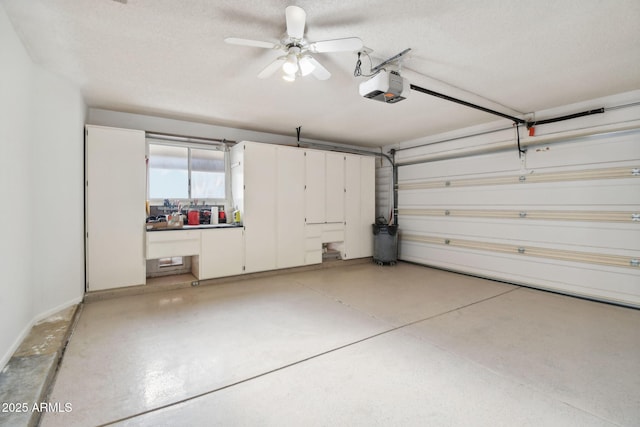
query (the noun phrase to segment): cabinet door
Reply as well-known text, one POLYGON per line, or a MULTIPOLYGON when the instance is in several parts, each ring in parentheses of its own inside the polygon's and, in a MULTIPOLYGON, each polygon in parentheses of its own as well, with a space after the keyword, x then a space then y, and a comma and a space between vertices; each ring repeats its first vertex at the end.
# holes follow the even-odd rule
POLYGON ((255 272, 276 269, 276 199, 275 195, 276 185, 276 145, 245 143, 244 162, 244 217, 243 222, 245 226, 245 272, 255 272))
POLYGON ((375 221, 375 158, 362 156, 360 160, 360 229, 359 233, 360 237, 360 250, 359 257, 369 257, 373 255, 373 242, 372 225, 375 221))
POLYGON ((325 178, 326 173, 325 166, 325 153, 320 151, 307 150, 305 153, 305 183, 306 187, 305 198, 305 211, 306 223, 313 224, 325 222, 325 192, 326 187, 325 178))
POLYGON ((345 154, 326 153, 326 173, 325 222, 344 222, 344 196, 345 164, 345 154))
POLYGON ((91 291, 145 284, 146 268, 144 250, 145 242, 144 238, 146 178, 145 153, 145 132, 139 131, 91 126, 87 126, 86 143, 86 214, 87 231, 86 242, 87 288, 91 291))
POLYGON ((345 240, 343 257, 349 259, 373 256, 373 240, 371 224, 373 224, 375 219, 375 161, 374 157, 356 156, 347 156, 345 172, 345 240))
POLYGON ((199 261, 199 279, 201 280, 242 274, 243 260, 243 230, 240 228, 226 228, 222 229, 201 230, 201 245, 199 261))
POLYGON ((305 203, 304 195, 305 157, 303 151, 297 148, 277 147, 277 163, 276 167, 277 183, 276 191, 277 197, 277 214, 276 218, 277 240, 277 268, 286 268, 303 265, 305 261, 305 203))
POLYGON ((361 179, 360 156, 348 155, 345 160, 345 237, 343 258, 348 259, 360 257, 360 242, 361 238, 360 235, 362 231, 361 222, 361 179))

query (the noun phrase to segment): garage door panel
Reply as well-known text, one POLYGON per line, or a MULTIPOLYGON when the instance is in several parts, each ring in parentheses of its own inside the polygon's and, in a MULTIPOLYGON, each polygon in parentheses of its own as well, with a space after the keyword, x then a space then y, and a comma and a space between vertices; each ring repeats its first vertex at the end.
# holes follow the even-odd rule
POLYGON ((499 153, 430 162, 399 167, 398 200, 400 234, 399 259, 465 272, 481 276, 640 307, 640 130, 565 141, 530 147, 522 161, 511 153, 499 153))
POLYGON ((474 187, 428 190, 413 190, 399 191, 398 202, 400 210, 407 206, 430 206, 434 205, 447 206, 485 205, 496 206, 533 205, 546 206, 623 205, 637 208, 640 204, 640 179, 626 179, 624 180, 607 180, 607 182, 583 182, 557 185, 551 184, 511 185, 484 187, 474 187))
POLYGON ((530 221, 524 224, 527 220, 502 221, 498 220, 470 220, 458 218, 435 218, 399 217, 402 233, 409 234, 417 233, 430 236, 438 236, 444 239, 458 238, 471 239, 484 242, 540 246, 556 249, 579 250, 595 252, 606 251, 613 254, 640 258, 640 226, 635 230, 627 230, 624 225, 606 224, 596 225, 584 222, 569 224, 561 222, 530 221))
POLYGON ((579 144, 572 142, 546 145, 532 148, 527 152, 527 166, 534 169, 539 168, 565 168, 572 165, 577 165, 611 163, 619 162, 623 159, 631 163, 640 159, 640 138, 636 132, 626 132, 616 136, 596 136, 579 144))
POLYGON ((505 255, 496 255, 479 251, 450 248, 443 249, 427 245, 408 243, 402 245, 401 256, 403 260, 430 265, 451 270, 509 282, 522 285, 542 288, 590 298, 603 299, 634 306, 640 306, 640 291, 638 287, 640 272, 631 269, 604 267, 595 267, 589 264, 574 263, 570 265, 556 261, 505 255))
POLYGON ((457 171, 456 175, 467 176, 471 176, 485 174, 495 174, 499 172, 509 172, 517 174, 519 170, 519 165, 513 162, 514 157, 514 153, 510 152, 500 153, 459 159, 445 160, 433 163, 430 168, 424 168, 421 164, 404 166, 398 170, 398 178, 400 181, 411 180, 421 180, 430 179, 446 175, 450 176, 452 171, 457 171))

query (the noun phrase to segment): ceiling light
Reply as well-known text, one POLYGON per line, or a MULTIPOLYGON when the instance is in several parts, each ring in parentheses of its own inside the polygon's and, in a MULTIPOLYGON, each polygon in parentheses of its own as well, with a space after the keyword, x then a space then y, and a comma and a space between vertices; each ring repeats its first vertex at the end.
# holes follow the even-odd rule
POLYGON ((290 53, 287 55, 287 59, 282 66, 283 71, 287 74, 294 74, 298 71, 299 67, 298 64, 297 55, 294 53, 290 53))
POLYGON ((300 69, 301 76, 305 76, 309 74, 314 71, 315 67, 311 60, 311 58, 309 55, 305 55, 300 59, 298 64, 300 69))
POLYGON ((295 74, 285 73, 282 77, 284 81, 291 82, 295 81, 296 77, 295 74))

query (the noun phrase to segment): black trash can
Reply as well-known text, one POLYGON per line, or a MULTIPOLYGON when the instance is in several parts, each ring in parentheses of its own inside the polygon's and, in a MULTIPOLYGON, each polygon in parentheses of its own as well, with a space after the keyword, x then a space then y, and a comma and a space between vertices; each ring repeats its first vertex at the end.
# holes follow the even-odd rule
POLYGON ((373 261, 379 265, 395 265, 397 261, 397 226, 380 223, 372 224, 373 229, 374 241, 373 261))

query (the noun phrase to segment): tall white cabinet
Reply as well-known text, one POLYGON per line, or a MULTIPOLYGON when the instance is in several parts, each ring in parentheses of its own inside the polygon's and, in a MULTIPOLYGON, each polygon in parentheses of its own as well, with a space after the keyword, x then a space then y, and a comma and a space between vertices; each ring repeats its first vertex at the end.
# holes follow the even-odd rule
POLYGON ((371 157, 346 155, 345 160, 345 236, 343 254, 343 258, 348 259, 368 257, 373 256, 373 248, 372 225, 375 220, 375 159, 371 157))
POLYGON ((304 152, 297 148, 250 142, 242 142, 231 148, 232 182, 234 204, 240 211, 244 226, 244 272, 249 273, 304 265, 304 157, 304 152))
POLYGON ((145 284, 146 268, 144 251, 145 243, 144 239, 146 178, 145 155, 145 132, 88 125, 86 129, 86 157, 85 161, 86 175, 86 268, 87 290, 92 291, 135 285, 145 284))
POLYGON ((277 268, 286 268, 304 265, 305 261, 305 252, 301 249, 305 243, 305 222, 304 218, 305 204, 305 190, 304 173, 305 169, 304 152, 296 148, 279 146, 275 149, 277 154, 276 175, 277 184, 275 189, 276 209, 276 242, 277 268))
POLYGON ((233 147, 231 151, 232 179, 239 179, 233 186, 234 203, 240 211, 245 230, 244 235, 244 269, 246 273, 263 271, 276 269, 276 211, 277 201, 275 195, 277 176, 275 166, 277 157, 276 147, 272 145, 247 142, 241 142, 233 147))
POLYGON ((334 243, 341 248, 343 258, 358 258, 371 256, 373 239, 371 229, 375 214, 374 160, 370 157, 244 141, 231 148, 232 184, 234 204, 241 212, 244 224, 244 272, 253 272, 300 266, 322 262, 322 248, 324 243, 334 243))

